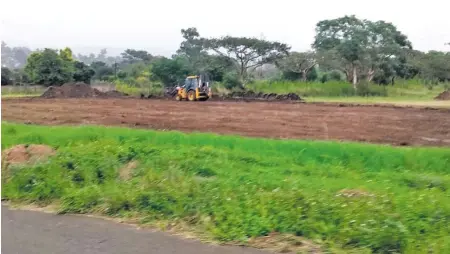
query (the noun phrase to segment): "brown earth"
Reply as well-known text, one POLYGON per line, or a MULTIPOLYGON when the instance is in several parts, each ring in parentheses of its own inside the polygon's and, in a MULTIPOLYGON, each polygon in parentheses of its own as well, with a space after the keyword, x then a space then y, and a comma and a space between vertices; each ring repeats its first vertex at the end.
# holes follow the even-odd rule
POLYGON ((43 145, 26 145, 20 144, 22 145, 17 145, 8 149, 4 150, 2 153, 2 158, 4 162, 10 165, 19 164, 25 164, 35 162, 39 160, 48 158, 50 156, 55 154, 55 150, 49 146, 43 145))
POLYGON ((129 181, 127 180, 131 179, 133 170, 138 166, 138 162, 136 161, 131 161, 128 163, 123 167, 119 169, 119 178, 124 181, 129 181))
POLYGON ((8 178, 10 174, 10 166, 23 165, 39 162, 44 160, 53 155, 57 152, 52 148, 48 146, 44 145, 33 145, 35 144, 27 145, 21 144, 9 148, 2 151, 2 178, 8 178))
POLYGON ((102 97, 122 97, 128 95, 114 90, 106 92, 102 92, 95 88, 93 88, 89 85, 81 82, 75 83, 66 83, 59 87, 55 87, 51 86, 45 90, 41 97, 46 98, 81 98, 102 97))
POLYGON ((435 100, 450 100, 450 90, 446 90, 448 91, 445 91, 441 93, 437 96, 436 95, 435 100))
POLYGON ((2 99, 2 116, 5 121, 51 125, 94 124, 170 130, 209 132, 224 134, 235 134, 256 137, 265 137, 287 139, 313 139, 358 141, 402 145, 450 146, 450 109, 439 109, 362 106, 323 104, 267 102, 231 102, 217 101, 195 102, 179 102, 167 100, 146 100, 117 98, 105 99, 95 98, 71 99, 16 98, 2 99))

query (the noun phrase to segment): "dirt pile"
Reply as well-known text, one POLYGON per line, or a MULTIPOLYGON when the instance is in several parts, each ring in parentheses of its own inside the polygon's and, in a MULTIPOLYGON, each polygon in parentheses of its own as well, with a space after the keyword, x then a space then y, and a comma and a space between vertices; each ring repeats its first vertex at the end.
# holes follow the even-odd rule
POLYGON ((107 98, 110 97, 114 97, 114 98, 126 96, 128 95, 115 90, 106 92, 102 92, 95 88, 93 88, 89 85, 81 82, 75 83, 66 83, 59 87, 50 86, 40 97, 47 98, 82 98, 103 97, 107 98))
POLYGON ((437 96, 436 95, 435 100, 450 100, 450 90, 447 90, 441 93, 437 96))
POLYGON ((126 96, 129 96, 129 94, 120 92, 116 90, 110 90, 112 91, 108 91, 103 94, 103 96, 108 97, 118 98, 126 96))
POLYGON ((7 165, 24 164, 35 162, 39 161, 39 160, 48 158, 50 156, 55 154, 55 150, 49 146, 43 145, 17 145, 13 147, 5 150, 4 150, 2 154, 2 158, 7 165))
POLYGON ((256 92, 249 90, 251 91, 239 92, 233 92, 223 97, 226 99, 232 99, 253 100, 259 100, 278 101, 298 101, 303 100, 297 94, 293 93, 284 94, 268 93, 261 93, 263 92, 255 93, 256 92))
POLYGON ((55 155, 56 151, 52 148, 48 146, 44 145, 25 145, 17 145, 8 149, 7 149, 2 152, 2 176, 7 178, 10 174, 10 166, 20 165, 24 165, 34 163, 45 160, 49 157, 55 155))

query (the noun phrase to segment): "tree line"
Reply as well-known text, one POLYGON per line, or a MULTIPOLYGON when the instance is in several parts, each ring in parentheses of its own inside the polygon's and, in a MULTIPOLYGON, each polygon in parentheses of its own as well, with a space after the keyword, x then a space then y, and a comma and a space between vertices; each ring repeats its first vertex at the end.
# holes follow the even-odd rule
POLYGON ((357 89, 359 85, 369 83, 384 84, 395 84, 395 78, 410 79, 419 78, 435 84, 450 81, 450 53, 438 51, 422 52, 414 49, 407 36, 397 29, 395 25, 389 22, 360 19, 354 16, 346 16, 338 18, 320 21, 316 25, 316 34, 310 50, 303 52, 292 51, 290 46, 281 42, 256 38, 225 36, 217 38, 202 37, 197 29, 193 27, 180 30, 183 40, 175 54, 170 57, 156 56, 144 50, 127 49, 118 57, 107 56, 107 50, 102 50, 99 54, 73 55, 69 47, 62 50, 44 49, 33 52, 24 47, 10 48, 2 41, 2 85, 17 82, 40 84, 45 86, 58 85, 70 81, 82 81, 88 83, 92 80, 114 81, 119 80, 135 85, 156 81, 166 86, 172 86, 182 82, 185 76, 204 72, 209 73, 213 80, 222 82, 229 88, 237 86, 243 87, 254 79, 276 79, 326 82, 330 80, 343 80, 349 82, 357 89))

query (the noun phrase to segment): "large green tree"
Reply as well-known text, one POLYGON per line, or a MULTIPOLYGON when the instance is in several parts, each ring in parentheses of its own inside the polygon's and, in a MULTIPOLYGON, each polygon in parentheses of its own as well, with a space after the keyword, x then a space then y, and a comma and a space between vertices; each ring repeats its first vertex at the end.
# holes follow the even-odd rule
POLYGON ((202 40, 199 33, 195 27, 190 27, 192 28, 182 29, 181 33, 184 40, 182 41, 176 55, 185 57, 193 68, 199 68, 202 64, 201 62, 203 57, 207 54, 204 49, 203 45, 202 40))
POLYGON ((233 63, 229 58, 218 55, 212 55, 208 54, 207 50, 204 46, 204 39, 200 37, 198 30, 194 27, 189 28, 180 30, 184 40, 181 43, 176 55, 174 56, 175 58, 180 57, 186 59, 189 65, 189 69, 190 69, 195 73, 208 73, 211 79, 217 81, 222 81, 224 75, 232 69, 233 63))
POLYGON ((416 56, 413 61, 414 65, 418 67, 419 71, 419 76, 423 79, 428 80, 432 80, 441 82, 450 81, 450 52, 431 51, 426 53, 418 52, 416 56))
POLYGON ((109 66, 104 62, 99 61, 95 61, 90 64, 90 67, 94 70, 95 74, 93 78, 97 80, 108 80, 111 78, 110 77, 114 76, 114 68, 110 66, 109 66))
POLYGON ((269 63, 273 63, 287 55, 290 49, 288 45, 278 42, 274 42, 256 38, 226 36, 221 38, 201 39, 201 40, 205 49, 213 50, 215 52, 220 56, 228 59, 232 62, 240 80, 244 84, 248 79, 248 72, 269 63))
POLYGON ((153 59, 153 56, 146 51, 142 50, 126 49, 121 55, 125 62, 130 63, 135 63, 141 61, 148 63, 153 59))
POLYGON ((71 81, 74 70, 73 62, 68 60, 67 50, 61 51, 63 56, 59 55, 56 50, 46 48, 41 52, 34 52, 28 57, 26 67, 25 65, 25 70, 29 77, 31 82, 47 86, 56 85, 60 85, 66 82, 71 81))
POLYGON ((187 75, 194 74, 192 69, 190 69, 190 66, 186 59, 182 57, 176 57, 172 59, 166 58, 162 58, 155 61, 152 65, 152 73, 154 78, 160 81, 167 87, 173 86, 179 84, 183 82, 187 75))
POLYGON ((83 83, 90 84, 92 78, 95 74, 95 71, 90 67, 82 62, 78 61, 75 61, 74 64, 74 70, 73 77, 74 81, 85 82, 83 83))
POLYGON ((353 16, 345 16, 340 18, 329 20, 324 20, 317 23, 316 28, 316 34, 313 46, 323 56, 328 56, 327 59, 332 59, 334 63, 338 63, 336 67, 343 71, 346 75, 348 80, 353 83, 356 90, 359 76, 365 77, 370 81, 374 76, 377 70, 379 70, 381 65, 398 57, 404 49, 412 47, 406 36, 399 31, 393 24, 382 21, 373 22, 368 20, 361 20, 353 16))
POLYGON ((302 81, 306 81, 309 74, 317 64, 315 53, 311 51, 306 52, 291 52, 287 57, 283 58, 276 63, 279 68, 285 73, 292 73, 296 74, 301 77, 302 81))

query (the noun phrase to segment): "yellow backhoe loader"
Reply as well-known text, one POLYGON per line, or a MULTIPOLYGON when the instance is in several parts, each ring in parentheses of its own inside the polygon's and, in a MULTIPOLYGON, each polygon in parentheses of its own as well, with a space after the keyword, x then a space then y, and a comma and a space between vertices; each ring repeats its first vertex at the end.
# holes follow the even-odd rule
POLYGON ((177 86, 177 93, 175 99, 179 101, 183 100, 192 101, 206 101, 212 96, 211 87, 210 88, 211 83, 208 76, 205 74, 200 75, 188 76, 185 80, 184 86, 177 86))

